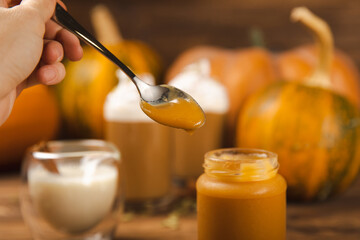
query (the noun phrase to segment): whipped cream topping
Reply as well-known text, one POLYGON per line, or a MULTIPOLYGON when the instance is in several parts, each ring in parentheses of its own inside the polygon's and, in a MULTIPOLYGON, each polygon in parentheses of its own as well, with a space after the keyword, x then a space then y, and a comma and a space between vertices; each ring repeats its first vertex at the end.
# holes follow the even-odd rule
MULTIPOLYGON (((107 96, 104 106, 104 118, 108 121, 136 122, 149 122, 153 120, 148 117, 141 109, 139 105, 140 101, 140 96, 135 86, 132 82, 121 70, 117 70, 116 74, 119 80, 118 84, 107 96)), ((149 84, 154 84, 155 82, 154 77, 150 74, 139 75, 140 79, 149 84)))
POLYGON ((205 113, 215 113, 222 114, 227 112, 229 108, 229 101, 227 92, 225 87, 220 83, 210 76, 210 63, 208 59, 200 59, 199 61, 189 65, 184 68, 183 71, 170 81, 169 84, 182 90, 191 95, 198 103, 201 106, 205 113))

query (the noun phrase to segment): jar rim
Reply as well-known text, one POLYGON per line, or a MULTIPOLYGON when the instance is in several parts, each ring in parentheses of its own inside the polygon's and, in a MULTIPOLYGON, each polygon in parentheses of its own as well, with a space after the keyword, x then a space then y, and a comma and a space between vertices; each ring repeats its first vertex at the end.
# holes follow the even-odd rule
POLYGON ((47 160, 51 159, 53 160, 58 159, 69 158, 73 158, 100 154, 109 157, 113 158, 118 161, 120 160, 120 153, 113 143, 108 142, 103 140, 93 139, 83 139, 79 140, 58 140, 45 142, 47 147, 54 151, 45 151, 43 145, 39 144, 34 146, 30 149, 31 155, 35 158, 39 160, 47 160), (67 147, 71 147, 72 151, 64 151, 58 150, 67 147), (77 146, 80 150, 75 150, 77 146), (90 150, 85 149, 88 148, 94 148, 90 150))
POLYGON ((240 181, 252 181, 265 180, 275 176, 279 168, 279 164, 277 160, 277 154, 266 150, 247 148, 224 148, 210 151, 205 154, 204 168, 206 173, 211 176, 220 177, 225 179, 240 181), (230 158, 232 154, 234 157, 230 158))
POLYGON ((209 159, 209 160, 221 162, 224 161, 230 161, 239 162, 237 161, 250 162, 261 161, 265 159, 277 159, 277 155, 276 153, 261 149, 251 148, 220 148, 222 149, 218 149, 210 151, 205 154, 205 159, 209 159), (240 160, 238 159, 225 159, 221 158, 219 154, 216 153, 223 153, 232 154, 236 153, 238 154, 257 155, 260 157, 256 159, 249 159, 245 160, 245 159, 240 160), (261 157, 265 155, 267 156, 265 157, 261 157))

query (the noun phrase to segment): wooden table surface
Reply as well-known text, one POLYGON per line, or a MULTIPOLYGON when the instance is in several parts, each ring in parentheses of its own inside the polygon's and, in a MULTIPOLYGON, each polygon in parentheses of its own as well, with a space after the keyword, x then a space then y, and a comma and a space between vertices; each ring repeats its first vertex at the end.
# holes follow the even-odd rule
MULTIPOLYGON (((341 196, 326 202, 311 204, 298 204, 288 203, 287 234, 287 240, 360 240, 360 178, 346 193, 341 196)), ((136 217, 129 221, 120 223, 116 236, 116 240, 121 240, 128 239, 132 240, 149 239, 153 240, 157 239, 162 240, 196 240, 196 216, 192 215, 185 217, 181 217, 179 222, 178 229, 175 230, 164 227, 162 223, 168 216, 146 217, 136 217)), ((18 195, 20 184, 19 176, 0 176, 0 240, 28 240, 32 238, 29 230, 22 220, 19 204, 18 195)))

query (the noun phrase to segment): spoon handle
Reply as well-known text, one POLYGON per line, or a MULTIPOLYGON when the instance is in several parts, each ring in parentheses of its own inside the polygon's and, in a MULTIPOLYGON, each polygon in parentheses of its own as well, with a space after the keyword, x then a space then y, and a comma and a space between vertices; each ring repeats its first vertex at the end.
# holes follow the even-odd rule
POLYGON ((91 34, 74 19, 62 6, 57 3, 55 9, 55 13, 53 17, 53 20, 77 36, 85 42, 96 49, 102 54, 117 65, 121 69, 122 69, 127 76, 134 81, 136 79, 136 75, 123 63, 106 48, 91 34))

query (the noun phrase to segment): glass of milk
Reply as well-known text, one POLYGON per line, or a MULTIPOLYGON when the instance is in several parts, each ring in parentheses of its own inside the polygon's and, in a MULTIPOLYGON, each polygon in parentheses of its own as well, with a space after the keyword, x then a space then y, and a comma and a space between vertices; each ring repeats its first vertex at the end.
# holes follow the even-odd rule
POLYGON ((114 145, 101 140, 74 140, 72 141, 52 141, 33 146, 27 153, 23 162, 22 173, 23 185, 20 196, 22 213, 25 221, 30 228, 35 239, 58 240, 62 239, 73 240, 97 240, 112 239, 122 209, 123 191, 120 170, 120 154, 114 145))

